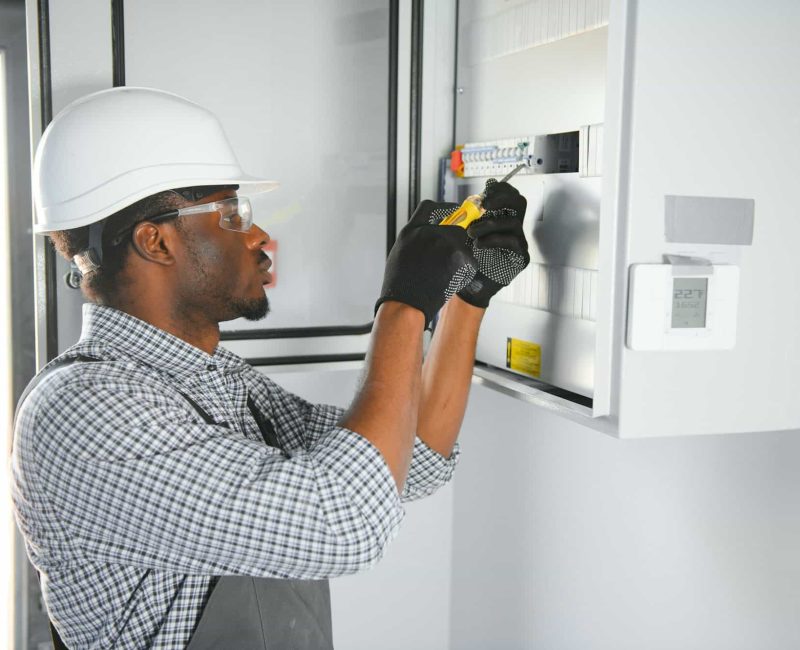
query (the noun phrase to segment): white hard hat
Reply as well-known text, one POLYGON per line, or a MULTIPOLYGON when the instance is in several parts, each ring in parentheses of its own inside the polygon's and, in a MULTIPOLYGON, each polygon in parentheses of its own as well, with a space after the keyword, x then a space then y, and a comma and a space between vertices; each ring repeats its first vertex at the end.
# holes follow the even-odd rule
POLYGON ((36 214, 35 232, 42 233, 76 228, 97 222, 145 197, 169 189, 199 186, 237 185, 247 194, 270 191, 279 185, 275 182, 253 177, 243 172, 217 117, 208 110, 175 94, 149 88, 119 87, 88 95, 72 103, 59 113, 43 134, 34 159, 33 185, 36 214))

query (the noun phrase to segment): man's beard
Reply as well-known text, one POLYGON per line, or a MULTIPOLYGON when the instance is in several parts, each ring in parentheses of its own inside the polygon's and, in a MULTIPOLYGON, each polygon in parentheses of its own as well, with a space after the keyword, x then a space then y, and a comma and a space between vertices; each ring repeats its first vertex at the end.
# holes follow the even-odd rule
POLYGON ((241 317, 250 321, 257 321, 263 319, 269 312, 269 302, 265 293, 261 298, 247 299, 232 299, 229 304, 231 309, 234 314, 233 318, 241 317))

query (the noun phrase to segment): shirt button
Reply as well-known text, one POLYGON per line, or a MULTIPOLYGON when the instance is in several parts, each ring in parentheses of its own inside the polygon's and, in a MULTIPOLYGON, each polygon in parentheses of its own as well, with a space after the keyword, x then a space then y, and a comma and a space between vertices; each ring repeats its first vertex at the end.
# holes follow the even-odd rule
POLYGON ((210 371, 215 371, 217 368, 218 367, 214 364, 208 364, 207 366, 207 370, 210 371))

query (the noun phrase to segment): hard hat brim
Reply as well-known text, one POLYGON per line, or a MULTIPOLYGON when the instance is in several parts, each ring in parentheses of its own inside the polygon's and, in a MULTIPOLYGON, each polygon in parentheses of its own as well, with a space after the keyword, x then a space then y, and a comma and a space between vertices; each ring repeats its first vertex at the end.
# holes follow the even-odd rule
MULTIPOLYGON (((238 185, 242 194, 251 195, 269 192, 280 186, 279 182, 259 178, 240 173, 228 177, 224 173, 213 177, 205 176, 180 179, 174 178, 154 184, 145 185, 142 189, 99 210, 87 213, 79 196, 69 202, 74 205, 64 205, 54 206, 61 214, 57 228, 51 226, 47 213, 50 208, 37 208, 37 218, 34 227, 34 234, 46 234, 50 232, 79 228, 101 220, 147 197, 167 190, 180 188, 225 185, 238 185), (74 212, 76 216, 71 219, 63 219, 64 211, 74 212)), ((126 183, 130 183, 130 175, 126 173, 126 183)), ((113 192, 112 187, 102 188, 113 192)), ((93 203, 98 192, 94 191, 93 203)))

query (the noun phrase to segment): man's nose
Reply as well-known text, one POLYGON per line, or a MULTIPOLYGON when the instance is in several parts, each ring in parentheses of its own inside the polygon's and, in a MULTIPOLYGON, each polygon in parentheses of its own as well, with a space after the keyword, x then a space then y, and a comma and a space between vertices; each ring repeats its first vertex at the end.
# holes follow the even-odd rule
POLYGON ((253 223, 251 227, 247 233, 248 237, 248 247, 253 249, 265 247, 270 241, 270 237, 265 231, 253 223))

